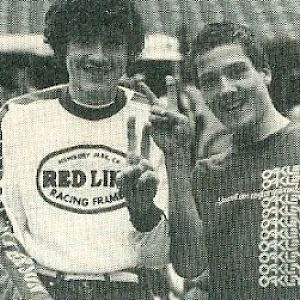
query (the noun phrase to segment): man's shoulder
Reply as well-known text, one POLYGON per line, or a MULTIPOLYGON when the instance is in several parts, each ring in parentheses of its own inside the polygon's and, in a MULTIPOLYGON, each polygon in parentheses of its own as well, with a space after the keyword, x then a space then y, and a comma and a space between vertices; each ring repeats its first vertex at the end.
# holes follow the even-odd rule
POLYGON ((285 127, 285 131, 284 129, 283 134, 287 134, 295 136, 300 138, 300 123, 296 122, 291 122, 285 127))
POLYGON ((62 98, 64 94, 66 94, 68 89, 68 85, 66 84, 63 84, 55 86, 32 92, 9 99, 1 108, 0 111, 0 120, 2 120, 5 115, 12 109, 10 108, 21 108, 22 110, 26 110, 27 106, 31 109, 31 105, 47 103, 49 104, 51 99, 53 100, 58 98, 62 98))
POLYGON ((277 146, 283 147, 281 148, 286 150, 283 151, 293 153, 293 156, 298 155, 296 154, 300 152, 298 150, 300 146, 300 123, 296 122, 290 122, 286 127, 277 134, 277 146))
POLYGON ((13 104, 17 104, 24 105, 29 104, 35 101, 41 100, 45 100, 61 98, 67 91, 68 89, 68 85, 66 84, 60 84, 62 85, 58 85, 39 90, 15 97, 8 100, 6 104, 9 105, 13 103, 13 104))

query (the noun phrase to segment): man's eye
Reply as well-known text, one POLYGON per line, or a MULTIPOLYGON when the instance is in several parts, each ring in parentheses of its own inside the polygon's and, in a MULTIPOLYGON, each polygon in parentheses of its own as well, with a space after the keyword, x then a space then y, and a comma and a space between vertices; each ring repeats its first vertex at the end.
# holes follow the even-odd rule
POLYGON ((227 78, 236 79, 240 79, 244 78, 248 70, 247 66, 244 64, 234 64, 232 65, 226 69, 226 75, 229 77, 227 78))
POLYGON ((106 63, 92 62, 86 62, 81 64, 81 68, 85 71, 90 72, 108 72, 114 70, 114 66, 115 65, 106 63))
POLYGON ((206 89, 211 88, 217 85, 219 81, 219 77, 215 74, 212 73, 210 74, 211 73, 200 76, 199 81, 199 83, 200 87, 206 89))
POLYGON ((103 69, 102 70, 106 68, 103 66, 88 64, 84 64, 80 67, 84 70, 87 71, 95 70, 95 71, 99 70, 103 69))
POLYGON ((95 67, 90 65, 84 64, 82 64, 81 67, 83 70, 88 71, 94 69, 95 67))

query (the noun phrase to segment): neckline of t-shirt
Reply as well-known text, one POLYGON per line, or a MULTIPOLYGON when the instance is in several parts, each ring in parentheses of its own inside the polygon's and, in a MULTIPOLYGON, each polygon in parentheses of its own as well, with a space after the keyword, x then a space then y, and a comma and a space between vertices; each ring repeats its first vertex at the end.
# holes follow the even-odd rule
POLYGON ((82 105, 73 101, 69 93, 68 88, 65 93, 59 98, 59 102, 62 107, 70 113, 75 116, 81 118, 93 121, 97 121, 101 119, 109 118, 117 113, 126 105, 127 99, 126 95, 124 91, 120 89, 117 94, 115 101, 109 105, 102 107, 90 107, 82 105))

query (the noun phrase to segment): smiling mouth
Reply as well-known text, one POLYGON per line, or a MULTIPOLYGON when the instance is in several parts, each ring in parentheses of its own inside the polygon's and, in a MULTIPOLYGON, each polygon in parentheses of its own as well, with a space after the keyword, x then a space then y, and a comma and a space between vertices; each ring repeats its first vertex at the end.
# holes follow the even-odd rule
POLYGON ((239 109, 245 104, 246 100, 244 99, 239 99, 233 100, 235 99, 230 99, 232 100, 222 101, 220 105, 220 110, 223 111, 229 112, 231 111, 235 111, 239 109))
POLYGON ((99 66, 97 67, 86 66, 81 68, 87 73, 94 75, 106 75, 110 73, 111 72, 111 68, 107 67, 101 67, 99 66))

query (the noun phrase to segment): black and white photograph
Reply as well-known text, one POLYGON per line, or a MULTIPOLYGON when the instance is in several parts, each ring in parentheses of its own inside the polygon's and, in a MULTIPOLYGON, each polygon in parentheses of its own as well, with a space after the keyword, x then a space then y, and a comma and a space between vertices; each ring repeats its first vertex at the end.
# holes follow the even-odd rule
POLYGON ((0 300, 300 300, 300 0, 0 0, 0 300))

